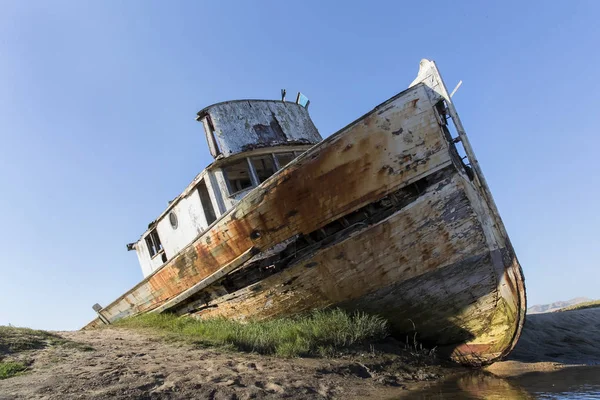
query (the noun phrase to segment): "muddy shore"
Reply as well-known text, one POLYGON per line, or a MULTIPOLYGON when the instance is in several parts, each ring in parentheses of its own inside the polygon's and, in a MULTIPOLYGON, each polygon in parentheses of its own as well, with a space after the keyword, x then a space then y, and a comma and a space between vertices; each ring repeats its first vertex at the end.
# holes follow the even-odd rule
MULTIPOLYGON (((445 364, 428 355, 394 351, 401 346, 388 343, 331 358, 298 358, 288 359, 236 352, 217 348, 203 348, 183 342, 170 342, 150 333, 128 329, 109 328, 92 331, 60 332, 61 336, 78 346, 52 346, 27 352, 19 356, 30 365, 24 374, 0 381, 0 399, 128 398, 151 399, 247 399, 280 398, 298 399, 369 398, 379 399, 412 398, 422 390, 457 374, 464 374, 466 369, 445 364)), ((490 380, 486 376, 512 377, 560 370, 572 365, 600 365, 600 349, 594 344, 600 341, 600 308, 528 316, 523 335, 509 359, 486 368, 478 379, 490 380)))
POLYGON ((585 309, 529 315, 528 314, 523 332, 515 348, 506 361, 498 362, 486 368, 486 370, 498 376, 507 377, 536 372, 550 372, 573 366, 600 366, 600 358, 600 308, 589 308, 585 309))

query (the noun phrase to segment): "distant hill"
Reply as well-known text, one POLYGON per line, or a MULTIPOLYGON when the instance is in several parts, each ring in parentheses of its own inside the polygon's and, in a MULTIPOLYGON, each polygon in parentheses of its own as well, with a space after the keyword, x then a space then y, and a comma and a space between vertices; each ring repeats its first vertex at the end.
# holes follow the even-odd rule
POLYGON ((540 305, 535 305, 527 309, 527 314, 535 314, 551 312, 556 311, 562 308, 569 307, 580 303, 589 302, 593 300, 585 297, 579 297, 570 300, 564 301, 558 301, 553 303, 540 305))
POLYGON ((580 303, 567 307, 557 310, 557 312, 576 310, 586 309, 591 308, 600 308, 600 300, 594 300, 592 301, 580 303))

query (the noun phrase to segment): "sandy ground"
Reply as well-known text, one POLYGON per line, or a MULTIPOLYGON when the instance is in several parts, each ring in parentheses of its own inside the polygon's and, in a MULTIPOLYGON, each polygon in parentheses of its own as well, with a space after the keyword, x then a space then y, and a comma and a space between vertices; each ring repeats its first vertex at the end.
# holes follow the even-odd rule
POLYGON ((528 315, 526 319, 525 329, 510 358, 516 360, 528 362, 540 361, 549 362, 556 362, 568 364, 583 364, 600 365, 600 308, 585 309, 542 314, 528 315))
MULTIPOLYGON (((62 332, 63 337, 82 344, 77 346, 54 346, 21 354, 31 366, 26 374, 0 381, 0 399, 68 399, 72 398, 111 399, 250 399, 277 398, 302 399, 364 399, 420 398, 420 392, 437 380, 455 382, 451 375, 465 373, 461 368, 443 368, 431 357, 365 351, 332 359, 284 359, 209 348, 199 348, 187 343, 168 342, 154 335, 125 329, 108 328, 94 331, 62 332)), ((521 339, 507 361, 495 363, 479 375, 468 375, 455 381, 462 384, 475 380, 479 388, 483 381, 487 386, 504 387, 505 383, 486 377, 486 372, 502 377, 533 376, 541 371, 557 373, 571 365, 600 365, 600 314, 600 308, 528 316, 521 339)))
POLYGON ((546 372, 555 371, 570 366, 578 366, 582 365, 595 366, 600 366, 600 308, 587 309, 527 315, 523 332, 515 348, 506 361, 495 363, 485 369, 499 376, 515 376, 537 371, 546 372))
POLYGON ((30 358, 31 370, 26 374, 0 381, 0 399, 63 399, 67 398, 116 399, 260 399, 264 398, 323 399, 396 398, 418 382, 435 380, 443 374, 443 368, 432 364, 431 356, 420 365, 412 360, 409 367, 400 357, 384 356, 371 353, 350 355, 335 359, 283 359, 210 348, 198 348, 186 343, 171 343, 152 335, 124 329, 109 328, 94 331, 60 332, 65 338, 82 343, 95 349, 88 351, 82 350, 85 346, 69 347, 54 346, 23 355, 30 358))

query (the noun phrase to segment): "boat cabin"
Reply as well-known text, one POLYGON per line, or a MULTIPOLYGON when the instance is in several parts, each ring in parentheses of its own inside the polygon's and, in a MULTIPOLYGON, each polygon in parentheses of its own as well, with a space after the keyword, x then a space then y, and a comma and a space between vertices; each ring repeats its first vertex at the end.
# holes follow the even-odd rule
POLYGON ((199 173, 183 192, 170 202, 166 210, 151 223, 138 241, 127 245, 128 250, 136 251, 144 277, 151 274, 167 262, 209 228, 213 223, 234 206, 250 191, 322 139, 308 113, 308 104, 299 93, 297 102, 257 100, 238 100, 214 104, 199 111, 196 119, 202 124, 210 152, 214 160, 209 166, 199 173))

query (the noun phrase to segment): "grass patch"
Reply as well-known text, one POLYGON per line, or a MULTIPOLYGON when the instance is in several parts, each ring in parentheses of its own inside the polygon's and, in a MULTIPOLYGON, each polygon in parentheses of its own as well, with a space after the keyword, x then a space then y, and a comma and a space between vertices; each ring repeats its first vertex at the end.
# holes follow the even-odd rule
POLYGON ((117 326, 150 329, 178 339, 183 339, 206 345, 221 345, 232 346, 238 350, 277 355, 283 357, 310 356, 326 356, 334 354, 336 351, 363 343, 378 341, 388 336, 387 321, 379 317, 361 313, 350 314, 338 309, 333 310, 315 311, 307 315, 290 318, 283 318, 266 321, 252 321, 244 323, 224 318, 216 318, 201 320, 167 314, 146 314, 122 320, 116 323, 117 326))
POLYGON ((32 354, 33 351, 49 347, 60 347, 82 351, 91 351, 95 349, 85 344, 69 340, 50 332, 25 328, 19 328, 11 326, 0 326, 0 379, 5 379, 16 375, 24 371, 33 363, 32 354))
POLYGON ((23 371, 27 368, 25 364, 19 362, 7 361, 0 361, 0 380, 9 378, 18 374, 23 371))
POLYGON ((50 346, 59 346, 76 349, 83 351, 93 351, 94 349, 87 345, 66 339, 56 334, 41 330, 36 330, 28 328, 21 328, 9 326, 0 326, 0 360, 4 356, 17 354, 26 351, 40 349, 50 346))
POLYGON ((0 326, 0 356, 5 355, 13 354, 29 350, 40 349, 63 339, 56 335, 45 331, 26 328, 20 328, 9 326, 0 326))
POLYGON ((585 309, 590 308, 595 308, 600 307, 600 300, 596 300, 592 301, 581 303, 571 306, 570 306, 557 310, 557 312, 585 309))

